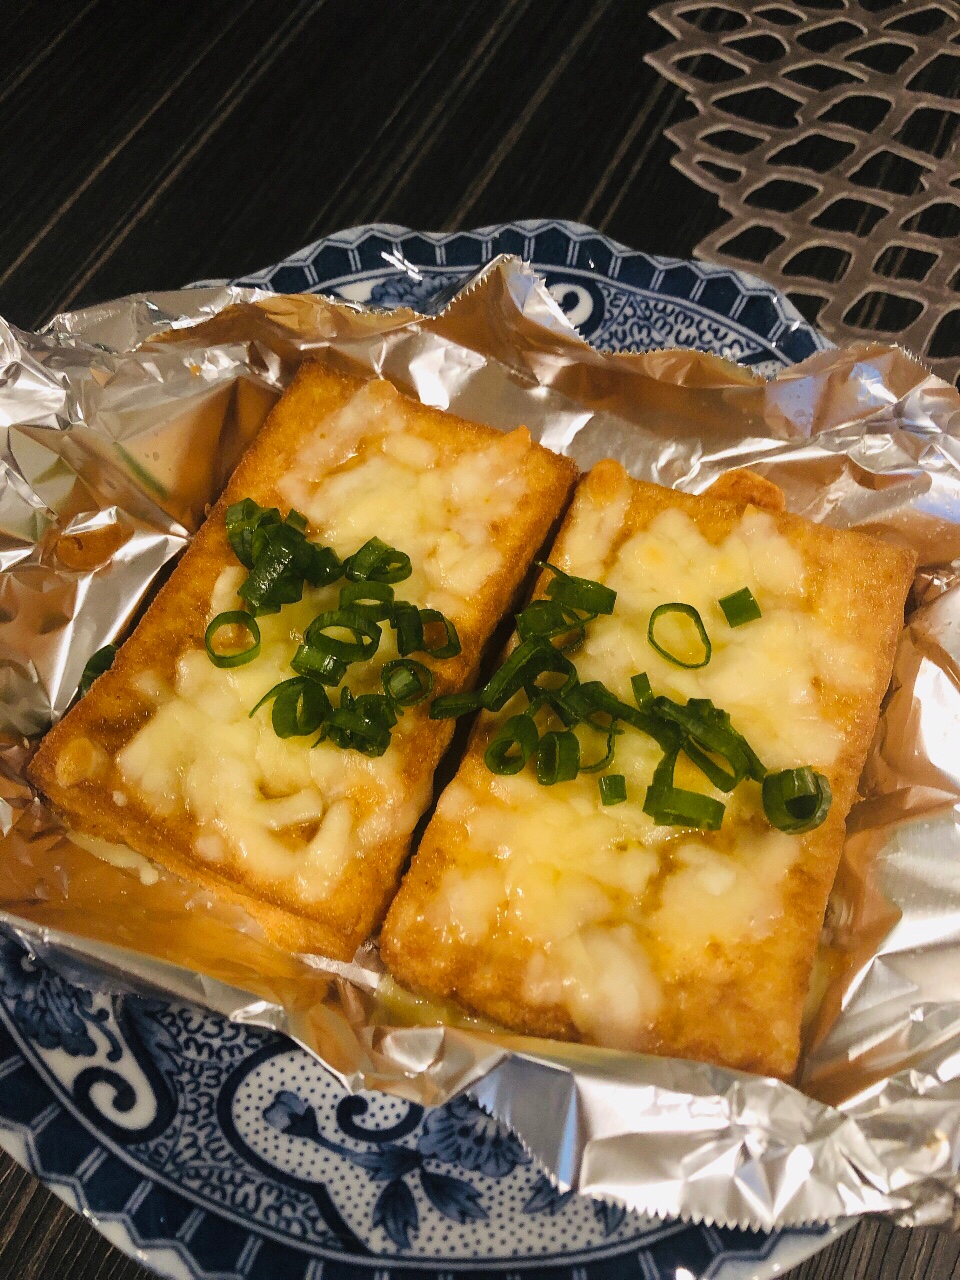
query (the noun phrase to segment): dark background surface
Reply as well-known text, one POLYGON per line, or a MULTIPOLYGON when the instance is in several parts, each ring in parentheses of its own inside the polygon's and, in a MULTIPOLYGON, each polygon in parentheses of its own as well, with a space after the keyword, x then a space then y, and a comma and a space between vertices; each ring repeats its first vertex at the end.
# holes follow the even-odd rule
MULTIPOLYGON (((722 219, 715 201, 673 170, 663 128, 689 111, 681 92, 643 64, 643 54, 664 42, 658 25, 632 0, 101 0, 4 0, 0 51, 3 181, 0 187, 0 314, 26 328, 38 325, 58 311, 133 291, 173 287, 204 277, 236 277, 274 262, 314 239, 361 222, 391 221, 426 230, 455 229, 523 217, 561 217, 587 222, 635 248, 683 257, 722 219)), ((145 1280, 148 1276, 0 1152, 0 1276, 5 1280, 145 1280)), ((869 1221, 791 1275, 794 1280, 944 1280, 960 1276, 960 1239, 942 1232, 901 1230, 869 1221)))

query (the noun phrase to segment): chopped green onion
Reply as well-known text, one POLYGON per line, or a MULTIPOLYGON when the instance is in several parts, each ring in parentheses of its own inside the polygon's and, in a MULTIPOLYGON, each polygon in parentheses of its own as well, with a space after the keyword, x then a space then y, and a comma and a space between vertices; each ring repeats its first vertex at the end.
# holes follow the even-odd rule
POLYGON ((477 711, 482 704, 479 693, 473 692, 462 692, 438 696, 432 703, 430 710, 430 718, 434 720, 457 717, 477 711))
POLYGON ((520 689, 534 685, 539 676, 548 671, 564 675, 567 679, 558 694, 573 688, 577 681, 576 669, 566 657, 543 639, 523 641, 513 650, 500 668, 491 678, 482 693, 483 706, 490 710, 499 710, 520 689))
POLYGON ((550 638, 569 629, 570 625, 566 612, 561 606, 550 600, 539 599, 533 601, 515 617, 516 629, 520 639, 550 638))
POLYGON ((424 632, 423 651, 434 658, 443 659, 451 658, 459 655, 461 651, 461 645, 455 625, 439 611, 434 609, 420 609, 419 613, 424 632), (445 637, 441 643, 431 646, 426 636, 427 628, 436 625, 442 625, 445 637))
POLYGON ((486 749, 485 762, 490 771, 497 775, 506 776, 519 773, 537 748, 539 737, 536 725, 530 715, 522 714, 509 717, 500 728, 486 749))
POLYGON ((755 598, 749 588, 745 587, 738 591, 721 598, 718 602, 727 622, 732 629, 758 619, 762 616, 760 608, 755 598))
POLYGON ((262 508, 252 499, 247 498, 230 506, 225 513, 226 535, 237 557, 252 572, 238 592, 258 614, 277 610, 283 604, 296 602, 301 598, 304 580, 315 586, 327 585, 342 575, 341 563, 332 549, 308 542, 304 536, 307 526, 306 517, 292 509, 283 521, 277 508, 262 508))
POLYGON ((563 698, 565 706, 575 714, 578 719, 601 731, 607 726, 593 718, 598 714, 609 715, 611 724, 620 720, 652 737, 665 749, 673 744, 677 733, 659 717, 651 712, 649 706, 636 708, 620 700, 601 681, 588 681, 571 689, 563 698))
POLYGON ((352 581, 366 581, 371 580, 384 583, 395 583, 410 577, 412 570, 409 556, 390 546, 377 537, 373 537, 344 562, 344 572, 346 577, 352 581))
POLYGON ((575 734, 568 730, 561 732, 547 732, 541 739, 537 748, 536 765, 537 778, 540 784, 547 786, 576 778, 579 770, 580 744, 575 734))
POLYGON ((111 667, 117 652, 117 645, 107 644, 99 649, 89 658, 82 672, 77 691, 78 695, 82 697, 86 694, 96 678, 111 667))
POLYGON ((584 642, 586 623, 598 615, 592 614, 582 617, 574 609, 560 605, 556 601, 540 599, 532 602, 516 617, 516 631, 521 640, 532 639, 552 639, 558 637, 566 637, 565 642, 555 646, 563 652, 570 652, 584 642))
POLYGON ((282 524, 260 524, 252 531, 252 554, 253 566, 249 575, 238 590, 238 595, 256 609, 266 606, 298 602, 302 598, 303 574, 297 572, 296 562, 301 546, 305 544, 302 534, 290 526, 282 524))
POLYGON ((764 810, 770 823, 779 830, 793 834, 809 831, 821 825, 830 810, 832 799, 831 786, 825 776, 809 767, 801 767, 770 774, 763 779, 762 796, 764 810))
POLYGON ((685 735, 683 750, 719 790, 730 792, 750 773, 751 762, 746 750, 744 739, 729 725, 729 717, 717 709, 709 699, 690 699, 686 705, 678 704, 661 695, 652 702, 652 709, 659 715, 677 725, 685 735), (720 757, 730 765, 729 772, 710 759, 707 752, 720 757))
POLYGON ((252 543, 254 531, 262 524, 279 524, 281 520, 278 508, 262 508, 252 498, 246 498, 227 507, 225 515, 226 533, 231 546, 239 561, 248 569, 252 569, 254 561, 252 543))
POLYGON ((631 677, 631 686, 637 706, 641 708, 652 700, 653 696, 651 684, 649 679, 646 673, 641 673, 631 677))
POLYGON ((686 736, 682 748, 688 756, 706 775, 715 786, 724 791, 732 791, 746 776, 762 782, 767 770, 744 737, 732 727, 729 714, 719 709, 708 699, 690 699, 684 707, 662 696, 654 699, 652 706, 655 713, 678 726, 686 736), (711 760, 707 752, 726 761, 730 767, 729 773, 711 760))
POLYGON ((396 632, 398 652, 403 655, 419 651, 423 648, 424 630, 419 608, 405 601, 395 601, 392 611, 391 623, 396 632))
POLYGON ((616 697, 601 681, 596 680, 575 685, 564 698, 564 705, 583 721, 598 729, 603 729, 608 726, 597 723, 592 717, 598 713, 609 715, 612 721, 636 715, 636 711, 616 697))
POLYGON ((616 726, 614 721, 606 732, 606 747, 604 756, 590 764, 579 764, 580 772, 587 773, 600 772, 611 764, 614 758, 616 737, 624 732, 616 726))
POLYGON ((398 719, 396 710, 391 699, 384 694, 374 693, 365 693, 355 699, 354 705, 358 713, 368 722, 389 729, 396 725, 398 719))
POLYGON ((699 768, 713 785, 718 789, 728 793, 734 790, 745 774, 731 773, 726 770, 687 738, 684 742, 683 748, 684 752, 695 766, 699 768))
POLYGON ((340 589, 339 604, 341 609, 350 608, 377 622, 390 618, 395 594, 391 585, 374 581, 348 582, 340 589))
POLYGON ((219 668, 230 668, 243 665, 253 660, 260 653, 261 639, 259 628, 255 620, 248 612, 238 610, 223 612, 216 616, 206 629, 204 642, 210 660, 219 668), (234 625, 241 626, 247 629, 253 638, 253 643, 246 649, 231 653, 219 653, 214 650, 212 642, 217 632, 224 627, 234 625))
POLYGON ((528 714, 535 715, 543 709, 547 709, 558 718, 565 728, 573 728, 579 721, 579 716, 568 707, 561 696, 563 689, 555 690, 545 689, 533 682, 522 686, 530 702, 528 714))
POLYGON ((599 780, 599 787, 601 799, 601 803, 605 806, 615 805, 626 801, 627 795, 625 775, 620 774, 603 775, 599 780))
POLYGON ((699 613, 693 606, 680 602, 672 602, 657 606, 653 611, 650 618, 647 638, 652 647, 663 657, 675 665, 689 669, 698 669, 708 664, 712 654, 712 645, 699 613), (661 617, 674 613, 690 618, 697 630, 700 639, 704 647, 704 656, 698 661, 688 662, 670 652, 658 643, 655 633, 656 623, 661 617))
POLYGON ((651 783, 647 790, 642 809, 660 825, 685 826, 708 830, 720 829, 726 806, 711 797, 675 787, 673 780, 679 747, 674 747, 666 752, 656 769, 651 783))
POLYGON ((249 718, 253 718, 256 713, 264 704, 278 696, 285 688, 292 686, 299 686, 301 682, 300 677, 294 677, 283 681, 272 687, 262 696, 254 706, 249 713, 249 718))
POLYGON ((378 624, 367 616, 349 609, 337 609, 320 613, 310 624, 305 635, 307 645, 333 655, 349 663, 368 659, 373 656, 379 646, 382 633, 378 624), (355 637, 351 642, 326 633, 329 629, 347 630, 355 637))
POLYGON ((548 597, 559 605, 597 615, 602 614, 611 614, 614 609, 617 593, 610 588, 596 581, 570 575, 549 563, 543 562, 541 567, 550 569, 555 576, 548 584, 546 590, 548 597))
POLYGON ((383 756, 391 741, 390 729, 396 722, 396 715, 387 696, 375 694, 367 694, 355 699, 348 688, 344 687, 341 692, 340 706, 331 712, 324 723, 318 743, 328 738, 342 749, 352 749, 371 757, 383 756))
POLYGON ((294 681, 286 681, 276 688, 272 711, 272 724, 277 736, 283 739, 315 733, 330 710, 330 703, 323 686, 309 679, 302 679, 294 681))
POLYGON ((338 686, 346 674, 347 663, 341 658, 307 644, 300 644, 291 662, 291 667, 299 674, 313 679, 326 686, 333 687, 338 686))
POLYGON ((381 672, 381 680, 385 694, 395 703, 404 707, 411 707, 421 702, 432 692, 434 681, 433 674, 425 665, 408 658, 399 658, 385 664, 381 672))
POLYGON ((336 581, 342 576, 343 568, 338 556, 332 548, 312 543, 304 540, 297 550, 295 556, 295 566, 309 584, 316 587, 328 585, 336 581))

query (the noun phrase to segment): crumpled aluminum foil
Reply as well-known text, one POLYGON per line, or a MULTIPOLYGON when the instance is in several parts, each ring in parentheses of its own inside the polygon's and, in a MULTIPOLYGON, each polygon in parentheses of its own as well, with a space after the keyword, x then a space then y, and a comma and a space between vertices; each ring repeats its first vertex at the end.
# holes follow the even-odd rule
POLYGON ((0 327, 0 919, 29 945, 78 980, 102 989, 158 990, 291 1035, 326 1062, 350 1088, 386 1088, 429 1106, 465 1088, 516 1132, 563 1186, 619 1199, 642 1212, 767 1229, 885 1211, 904 1224, 949 1221, 960 1203, 960 438, 959 394, 899 349, 871 343, 819 353, 770 382, 701 352, 604 355, 580 340, 540 281, 514 258, 491 263, 436 317, 374 312, 312 296, 278 296, 226 287, 137 296, 57 317, 40 335, 0 327), (350 965, 280 952, 244 912, 132 856, 107 862, 73 843, 22 777, 34 738, 67 707, 89 654, 124 631, 165 566, 188 541, 242 451, 301 359, 317 351, 343 366, 385 376, 424 402, 506 430, 524 422, 545 445, 571 455, 584 469, 606 455, 663 484, 699 492, 727 468, 749 465, 783 486, 791 509, 830 524, 863 529, 916 548, 920 565, 893 680, 861 787, 822 938, 798 1087, 710 1066, 511 1036, 398 990, 368 944, 350 965))

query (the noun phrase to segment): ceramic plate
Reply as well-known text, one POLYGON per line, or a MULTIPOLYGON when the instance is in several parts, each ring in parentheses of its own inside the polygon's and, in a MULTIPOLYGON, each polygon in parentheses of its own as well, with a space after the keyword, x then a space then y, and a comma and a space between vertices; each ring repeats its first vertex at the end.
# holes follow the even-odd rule
MULTIPOLYGON (((189 1280, 392 1280, 544 1277, 568 1280, 761 1280, 788 1268, 835 1237, 837 1228, 763 1234, 647 1219, 616 1206, 557 1191, 513 1138, 464 1097, 431 1111, 382 1094, 349 1096, 321 1066, 281 1037, 228 1022, 209 1012, 152 999, 91 994, 28 957, 15 941, 0 939, 0 1143, 124 1250, 163 1276, 189 1280)), ((324 240, 241 282, 282 291, 320 291, 385 308, 405 303, 425 312, 438 308, 477 267, 501 252, 519 253, 542 272, 554 297, 585 336, 604 349, 641 350, 667 345, 705 348, 772 373, 828 345, 779 294, 759 280, 722 268, 635 253, 585 227, 561 222, 525 222, 437 236, 384 225, 361 227, 324 240)))

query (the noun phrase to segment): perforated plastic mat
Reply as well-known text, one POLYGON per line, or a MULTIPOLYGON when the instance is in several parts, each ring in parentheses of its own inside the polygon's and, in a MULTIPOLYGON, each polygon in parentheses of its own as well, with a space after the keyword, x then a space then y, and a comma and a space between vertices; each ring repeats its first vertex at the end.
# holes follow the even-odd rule
POLYGON ((698 114, 666 131, 680 149, 673 162, 689 178, 716 194, 730 220, 698 244, 698 257, 741 267, 749 266, 784 291, 835 342, 857 336, 884 337, 908 347, 947 380, 960 377, 960 7, 949 0, 819 0, 815 3, 672 0, 651 12, 675 39, 646 60, 687 92, 698 114))

